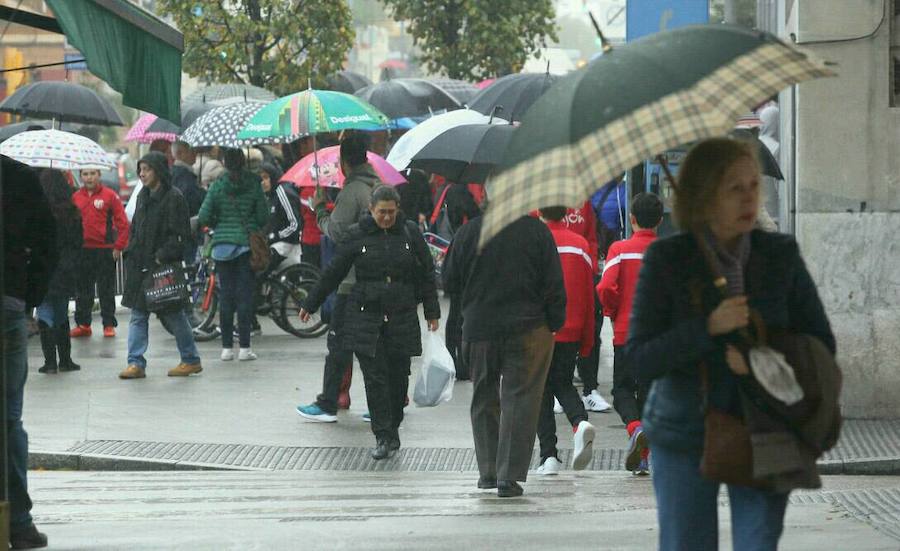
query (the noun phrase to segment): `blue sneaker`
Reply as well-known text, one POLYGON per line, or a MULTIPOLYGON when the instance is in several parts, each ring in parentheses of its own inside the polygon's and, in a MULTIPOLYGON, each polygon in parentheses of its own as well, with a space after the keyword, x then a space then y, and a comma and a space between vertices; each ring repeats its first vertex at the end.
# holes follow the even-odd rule
POLYGON ((367 412, 362 415, 362 420, 365 422, 371 422, 371 417, 369 412, 367 412))
POLYGON ((303 406, 297 406, 296 411, 300 416, 312 421, 327 423, 332 423, 337 421, 337 415, 327 413, 321 409, 318 405, 314 404, 303 406))
POLYGON ((629 447, 627 451, 625 465, 626 470, 634 472, 638 469, 641 461, 643 451, 648 447, 646 435, 644 433, 642 427, 638 426, 634 431, 630 438, 629 447))
POLYGON ((637 469, 633 473, 634 475, 639 476, 647 476, 650 474, 649 467, 649 458, 642 458, 637 469))

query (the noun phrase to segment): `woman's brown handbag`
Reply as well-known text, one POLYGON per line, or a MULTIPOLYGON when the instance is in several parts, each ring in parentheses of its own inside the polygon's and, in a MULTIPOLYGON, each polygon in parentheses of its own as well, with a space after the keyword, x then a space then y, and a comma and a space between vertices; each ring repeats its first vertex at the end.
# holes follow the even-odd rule
MULTIPOLYGON (((246 222, 246 218, 242 217, 241 222, 248 236, 248 240, 250 251, 250 265, 252 270, 258 273, 263 271, 268 268, 271 258, 271 253, 266 235, 261 231, 251 231, 246 222)), ((236 198, 233 195, 229 197, 237 210, 237 205, 236 198)))
POLYGON ((750 432, 742 419, 709 405, 708 398, 708 369, 704 363, 701 367, 701 379, 706 402, 704 424, 705 429, 703 451, 700 468, 701 474, 707 479, 723 483, 751 487, 759 487, 759 483, 753 479, 753 458, 750 432))
POLYGON ((265 234, 259 231, 248 231, 248 235, 250 251, 250 263, 251 269, 255 272, 263 272, 268 266, 271 259, 271 254, 265 234))

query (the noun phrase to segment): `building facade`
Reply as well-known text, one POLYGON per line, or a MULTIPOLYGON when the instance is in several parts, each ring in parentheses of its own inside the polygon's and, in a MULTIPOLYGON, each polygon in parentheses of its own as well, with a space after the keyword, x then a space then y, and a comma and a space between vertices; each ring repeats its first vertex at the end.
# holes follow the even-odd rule
POLYGON ((787 180, 782 197, 782 212, 788 228, 795 233, 833 325, 844 375, 844 407, 846 416, 861 418, 900 417, 900 246, 896 237, 900 232, 900 70, 900 0, 759 0, 759 26, 835 65, 839 77, 801 84, 780 94, 781 120, 781 161, 787 180))

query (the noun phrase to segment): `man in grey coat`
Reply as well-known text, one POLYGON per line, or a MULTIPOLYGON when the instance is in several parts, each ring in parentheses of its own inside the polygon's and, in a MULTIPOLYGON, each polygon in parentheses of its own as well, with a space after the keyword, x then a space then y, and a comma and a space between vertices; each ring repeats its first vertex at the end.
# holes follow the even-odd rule
MULTIPOLYGON (((343 187, 335 199, 333 211, 329 212, 325 206, 325 195, 319 192, 312 199, 318 225, 323 234, 338 246, 348 239, 350 227, 356 224, 368 210, 372 192, 382 182, 367 160, 368 143, 364 134, 352 134, 341 142, 340 156, 341 170, 346 176, 343 187)), ((348 388, 353 359, 352 352, 343 346, 342 339, 347 297, 355 282, 355 274, 352 270, 339 287, 330 318, 327 340, 328 353, 325 361, 322 392, 313 404, 296 406, 296 410, 299 415, 312 421, 323 422, 336 422, 339 398, 342 388, 342 380, 346 379, 348 388)), ((343 405, 350 406, 348 400, 343 405)))

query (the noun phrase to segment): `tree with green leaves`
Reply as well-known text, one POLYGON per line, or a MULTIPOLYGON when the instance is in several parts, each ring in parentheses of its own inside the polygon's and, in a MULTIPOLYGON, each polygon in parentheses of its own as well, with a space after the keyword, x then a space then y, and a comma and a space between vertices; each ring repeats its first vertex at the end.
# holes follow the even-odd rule
POLYGON ((188 74, 213 82, 230 82, 250 84, 266 88, 279 96, 307 88, 308 78, 314 83, 324 83, 328 75, 340 69, 354 41, 351 12, 345 0, 234 0, 227 2, 216 0, 159 0, 157 4, 161 14, 171 16, 185 38, 184 69, 188 74))
POLYGON ((527 59, 547 44, 547 39, 556 40, 555 13, 552 0, 382 0, 396 21, 405 21, 416 45, 420 51, 419 58, 430 72, 444 74, 450 78, 474 81, 519 71, 527 59))

